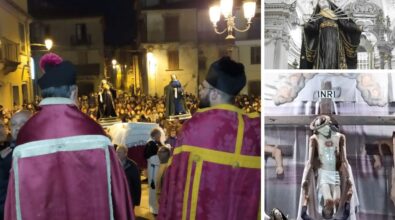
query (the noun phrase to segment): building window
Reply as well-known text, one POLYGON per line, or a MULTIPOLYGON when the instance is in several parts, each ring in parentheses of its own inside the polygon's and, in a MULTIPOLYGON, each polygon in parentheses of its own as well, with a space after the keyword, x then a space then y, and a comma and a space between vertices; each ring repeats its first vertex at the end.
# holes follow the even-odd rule
POLYGON ((168 70, 179 70, 179 54, 178 50, 171 50, 173 51, 169 51, 167 52, 168 58, 168 70))
POLYGON ((82 23, 78 24, 75 24, 75 35, 73 36, 71 36, 71 45, 75 46, 86 45, 90 45, 91 43, 91 35, 88 35, 87 31, 87 27, 86 24, 82 23))
POLYGON ((5 58, 11 61, 19 62, 17 61, 19 61, 18 50, 19 52, 18 44, 14 43, 6 43, 4 47, 5 54, 5 58))
POLYGON ((201 50, 199 50, 198 55, 198 69, 201 70, 206 70, 207 66, 207 57, 205 56, 203 51, 201 50))
POLYGON ((164 23, 165 41, 168 42, 174 42, 179 41, 179 16, 165 16, 164 19, 164 23))
POLYGON ((20 44, 20 48, 22 52, 26 52, 26 43, 25 26, 21 23, 19 23, 19 28, 20 44))
POLYGON ((1 49, 0 55, 0 57, 3 61, 4 59, 7 60, 17 62, 19 61, 19 44, 18 44, 7 39, 3 38, 2 40, 1 38, 1 42, 0 51, 1 49))
POLYGON ((12 86, 13 98, 13 105, 15 106, 19 106, 20 104, 19 88, 19 86, 15 85, 16 86, 12 86))
POLYGON ((42 32, 43 34, 44 28, 39 24, 34 22, 30 24, 30 39, 32 43, 36 43, 41 42, 42 36, 42 32))
POLYGON ((251 64, 261 64, 261 48, 260 46, 258 47, 251 47, 251 64))
POLYGON ((369 57, 368 53, 364 47, 359 47, 357 53, 357 57, 358 61, 357 68, 360 69, 369 69, 369 57))
POLYGON ((256 81, 249 81, 248 84, 248 95, 261 96, 261 82, 258 80, 254 80, 256 81))
POLYGON ((146 18, 143 18, 139 19, 140 35, 141 41, 143 42, 147 42, 147 22, 146 18))
POLYGON ((23 104, 27 104, 29 102, 29 98, 27 97, 29 97, 27 84, 23 83, 25 84, 22 84, 22 90, 23 104))
POLYGON ((82 41, 86 39, 87 39, 87 31, 86 24, 82 24, 84 23, 80 24, 76 24, 75 26, 76 30, 75 28, 76 40, 78 41, 82 41))

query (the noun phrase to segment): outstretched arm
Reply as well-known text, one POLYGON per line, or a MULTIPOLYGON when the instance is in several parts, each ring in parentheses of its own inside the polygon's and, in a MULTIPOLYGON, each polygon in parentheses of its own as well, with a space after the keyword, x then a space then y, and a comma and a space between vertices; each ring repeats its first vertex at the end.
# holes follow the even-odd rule
POLYGON ((317 153, 318 155, 317 147, 318 149, 318 144, 315 136, 311 136, 309 140, 309 150, 308 159, 305 166, 305 171, 303 175, 303 181, 302 185, 305 192, 303 193, 306 195, 308 195, 308 181, 307 177, 311 174, 309 173, 313 171, 312 170, 314 163, 314 158, 317 153))
POLYGON ((346 175, 347 181, 347 182, 351 181, 349 179, 348 166, 348 162, 346 152, 346 139, 344 135, 342 134, 340 138, 339 146, 340 160, 340 168, 343 168, 342 172, 343 171, 344 172, 343 175, 346 175))
POLYGON ((272 157, 275 159, 276 163, 276 174, 278 175, 282 175, 284 171, 283 166, 283 159, 281 150, 273 145, 265 145, 265 152, 267 153, 271 153, 272 157))

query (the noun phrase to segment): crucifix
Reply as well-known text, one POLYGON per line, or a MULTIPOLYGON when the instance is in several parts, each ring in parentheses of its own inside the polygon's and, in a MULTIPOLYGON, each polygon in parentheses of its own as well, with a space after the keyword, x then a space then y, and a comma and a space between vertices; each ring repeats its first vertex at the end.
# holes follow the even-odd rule
MULTIPOLYGON (((334 111, 332 98, 330 97, 322 97, 319 104, 319 114, 326 115, 332 115, 334 111)), ((327 91, 332 90, 332 85, 331 81, 323 81, 321 84, 321 90, 327 91)))

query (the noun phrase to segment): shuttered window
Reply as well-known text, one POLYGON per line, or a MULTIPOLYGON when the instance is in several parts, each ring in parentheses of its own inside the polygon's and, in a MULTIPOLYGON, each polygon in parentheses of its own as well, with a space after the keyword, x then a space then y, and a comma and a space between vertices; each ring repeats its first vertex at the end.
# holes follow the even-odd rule
POLYGON ((261 64, 261 47, 251 47, 251 64, 261 64))
POLYGON ((171 70, 178 70, 179 68, 179 51, 177 50, 170 50, 170 52, 169 50, 167 54, 168 56, 168 69, 171 70))
POLYGON ((164 17, 164 21, 165 27, 164 25, 165 35, 165 41, 168 42, 174 42, 179 41, 179 16, 166 16, 164 17))

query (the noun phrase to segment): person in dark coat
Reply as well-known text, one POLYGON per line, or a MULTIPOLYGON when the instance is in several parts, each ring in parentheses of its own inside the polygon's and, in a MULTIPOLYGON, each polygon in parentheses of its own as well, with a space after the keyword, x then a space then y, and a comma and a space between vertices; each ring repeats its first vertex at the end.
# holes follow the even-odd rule
POLYGON ((11 169, 12 155, 12 150, 9 146, 10 144, 8 140, 5 124, 0 117, 0 220, 4 220, 4 206, 7 192, 7 188, 9 179, 9 170, 11 169))
POLYGON ((0 220, 3 220, 4 216, 4 208, 7 192, 10 172, 12 160, 12 153, 14 148, 16 144, 16 139, 20 129, 32 115, 31 111, 26 110, 22 110, 15 113, 11 118, 11 137, 7 136, 4 123, 0 119, 0 220))
POLYGON ((175 127, 171 127, 173 128, 170 128, 169 135, 167 139, 166 140, 165 144, 169 144, 171 147, 175 147, 176 146, 177 138, 177 132, 175 127))
POLYGON ((180 82, 176 77, 177 76, 173 75, 171 77, 172 79, 168 85, 164 89, 166 109, 166 117, 174 115, 185 114, 187 109, 184 97, 184 92, 182 86, 180 82))
POLYGON ((122 145, 121 145, 116 148, 117 155, 124 169, 126 177, 128 182, 131 195, 134 207, 140 205, 141 195, 141 186, 140 171, 136 163, 132 160, 127 157, 128 149, 128 148, 122 145))
POLYGON ((106 80, 102 80, 101 87, 99 92, 98 97, 99 108, 97 118, 117 117, 115 110, 115 106, 114 101, 116 97, 116 91, 108 84, 106 80))
POLYGON ((158 129, 156 128, 152 130, 150 136, 151 136, 151 140, 148 141, 144 149, 144 158, 148 160, 150 158, 153 156, 156 156, 158 151, 159 147, 163 145, 161 142, 161 131, 158 129))

